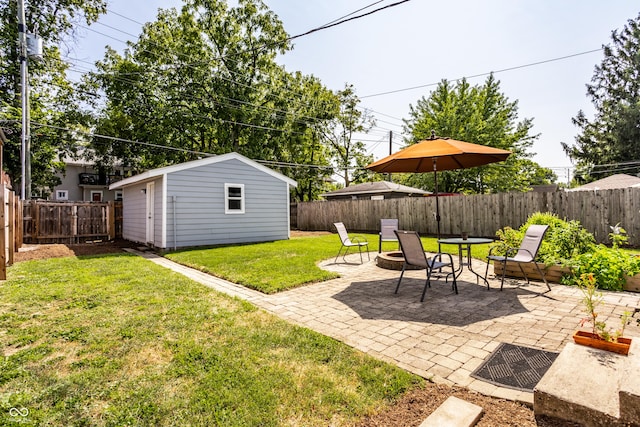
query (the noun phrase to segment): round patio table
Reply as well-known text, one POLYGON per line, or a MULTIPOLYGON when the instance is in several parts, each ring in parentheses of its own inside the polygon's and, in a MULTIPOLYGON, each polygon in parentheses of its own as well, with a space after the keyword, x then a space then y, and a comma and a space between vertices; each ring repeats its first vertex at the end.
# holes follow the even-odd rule
POLYGON ((462 272, 465 265, 466 265, 467 269, 477 277, 476 281, 478 284, 478 279, 482 279, 489 290, 489 284, 487 279, 473 270, 472 266, 471 245, 487 244, 491 243, 495 240, 487 238, 477 238, 471 237, 464 239, 460 237, 454 238, 446 238, 437 240, 439 245, 443 244, 458 245, 459 267, 454 272, 456 280, 462 272), (465 263, 463 257, 463 252, 466 252, 467 259, 465 263))

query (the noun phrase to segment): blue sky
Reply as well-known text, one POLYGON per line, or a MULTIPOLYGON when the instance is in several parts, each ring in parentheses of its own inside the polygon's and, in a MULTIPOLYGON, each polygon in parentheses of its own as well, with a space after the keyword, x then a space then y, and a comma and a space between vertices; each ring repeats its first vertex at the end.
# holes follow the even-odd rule
MULTIPOLYGON (((545 61, 595 50, 610 42, 612 31, 623 27, 628 20, 638 17, 640 7, 635 2, 616 0, 605 2, 592 0, 534 1, 494 0, 450 0, 446 2, 413 0, 368 16, 294 40, 294 50, 278 59, 290 71, 299 71, 319 77, 331 90, 339 90, 347 83, 353 84, 362 100, 361 105, 374 111, 379 124, 365 139, 368 148, 377 160, 389 153, 388 130, 400 136, 402 119, 408 117, 409 107, 425 96, 443 79, 452 80, 545 61), (369 96, 390 91, 398 91, 392 94, 369 96), (399 91, 416 86, 426 86, 418 89, 399 91)), ((535 161, 546 167, 554 168, 561 181, 566 181, 571 161, 564 155, 560 141, 572 143, 577 132, 570 119, 582 108, 591 118, 593 109, 584 89, 593 74, 594 66, 601 62, 602 51, 496 73, 504 95, 519 104, 519 118, 533 118, 533 132, 541 135, 533 148, 535 161)), ((279 16, 290 35, 296 35, 332 21, 374 2, 376 0, 266 0, 266 4, 279 16)), ((121 31, 94 24, 91 28, 106 35, 79 28, 76 48, 71 55, 89 61, 101 59, 105 44, 122 51, 124 44, 112 38, 123 40, 131 37, 120 31, 138 35, 140 26, 114 14, 109 14, 99 21, 121 31)), ((158 8, 178 7, 181 0, 110 0, 108 9, 139 22, 154 20, 158 8)), ((363 12, 390 4, 397 0, 384 0, 363 12)), ((482 84, 486 76, 469 78, 471 84, 482 84)), ((397 151, 402 144, 398 136, 392 150, 397 151)))

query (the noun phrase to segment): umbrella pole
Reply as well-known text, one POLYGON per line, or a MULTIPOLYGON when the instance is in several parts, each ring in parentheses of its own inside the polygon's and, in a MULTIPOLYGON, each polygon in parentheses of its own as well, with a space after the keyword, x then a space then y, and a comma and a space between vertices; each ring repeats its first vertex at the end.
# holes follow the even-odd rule
POLYGON ((440 227, 440 219, 439 204, 438 192, 437 169, 437 161, 434 157, 433 161, 434 179, 434 186, 435 192, 434 190, 436 201, 436 212, 437 232, 437 236, 438 240, 439 240, 441 236, 440 227))

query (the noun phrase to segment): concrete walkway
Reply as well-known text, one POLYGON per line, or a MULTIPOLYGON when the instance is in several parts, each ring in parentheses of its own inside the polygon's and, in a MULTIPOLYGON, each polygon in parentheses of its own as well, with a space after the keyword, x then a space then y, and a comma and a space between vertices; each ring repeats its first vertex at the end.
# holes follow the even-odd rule
MULTIPOLYGON (((371 260, 360 265, 358 255, 347 257, 347 263, 328 261, 321 263, 321 267, 341 274, 340 278, 301 287, 273 295, 266 295, 178 264, 154 254, 130 251, 223 293, 244 299, 284 319, 334 338, 371 355, 438 383, 467 387, 486 395, 532 404, 534 394, 500 387, 469 376, 502 341, 558 352, 569 342, 582 317, 581 294, 577 288, 551 284, 552 290, 547 293, 545 284, 506 281, 504 290, 499 292, 500 280, 490 279, 492 290, 488 291, 485 285, 476 284, 475 276, 465 270, 458 280, 459 295, 454 294, 449 285, 437 280, 427 292, 424 304, 419 302, 425 278, 425 271, 408 271, 397 295, 394 291, 400 272, 376 267, 373 252, 371 260)), ((612 327, 617 327, 621 313, 640 307, 640 294, 624 292, 605 292, 605 302, 599 311, 601 317, 612 327)), ((624 335, 640 337, 640 325, 633 318, 624 335)), ((483 272, 486 264, 474 260, 474 270, 483 272)))

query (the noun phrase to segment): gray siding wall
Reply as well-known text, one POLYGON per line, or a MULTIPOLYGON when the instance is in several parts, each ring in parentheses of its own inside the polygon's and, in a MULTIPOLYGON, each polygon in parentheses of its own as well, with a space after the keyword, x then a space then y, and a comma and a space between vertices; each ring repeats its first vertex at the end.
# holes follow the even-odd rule
POLYGON ((281 240, 289 237, 288 207, 289 203, 289 192, 287 183, 240 161, 231 158, 231 160, 172 173, 167 176, 166 233, 167 243, 166 248, 235 243, 281 240), (245 214, 225 214, 225 201, 224 184, 244 184, 245 200, 245 214), (175 208, 175 229, 173 218, 175 208))
MULTIPOLYGON (((146 244, 146 202, 147 194, 143 192, 147 186, 147 182, 142 182, 131 185, 124 188, 123 197, 123 238, 135 242, 146 244)), ((162 180, 159 178, 155 180, 155 194, 154 203, 155 207, 154 240, 154 246, 161 247, 162 215, 162 180)))
POLYGON ((51 200, 56 200, 55 196, 57 190, 68 190, 68 201, 91 201, 91 191, 102 191, 102 201, 115 201, 115 190, 109 190, 108 186, 81 186, 79 175, 82 173, 98 173, 90 167, 86 166, 71 164, 67 164, 64 173, 58 175, 62 182, 59 186, 55 186, 49 198, 51 200))

